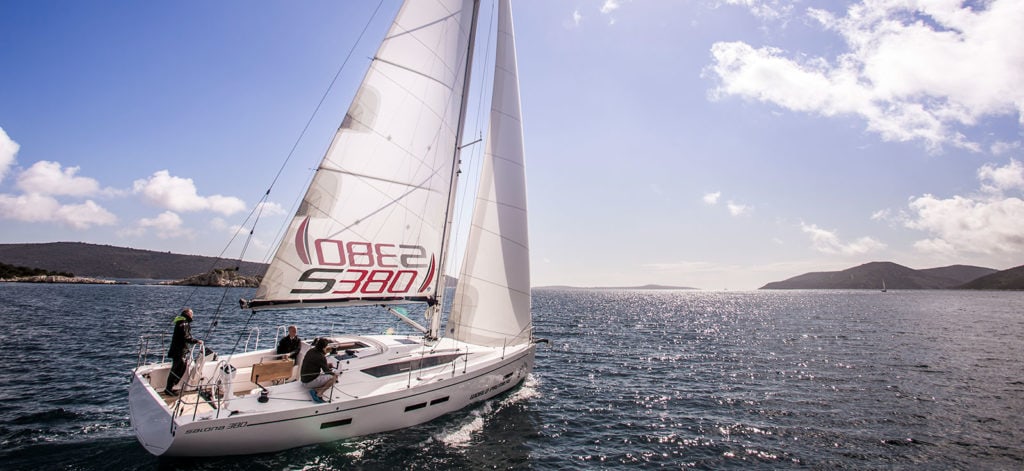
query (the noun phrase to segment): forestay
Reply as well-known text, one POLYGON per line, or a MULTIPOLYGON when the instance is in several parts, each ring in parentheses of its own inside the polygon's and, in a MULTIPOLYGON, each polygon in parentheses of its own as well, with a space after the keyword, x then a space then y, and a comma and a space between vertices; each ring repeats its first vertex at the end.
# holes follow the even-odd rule
POLYGON ((271 263, 250 307, 256 308, 343 303, 382 303, 429 299, 438 287, 446 220, 457 149, 473 15, 473 0, 418 0, 404 3, 371 65, 271 263))

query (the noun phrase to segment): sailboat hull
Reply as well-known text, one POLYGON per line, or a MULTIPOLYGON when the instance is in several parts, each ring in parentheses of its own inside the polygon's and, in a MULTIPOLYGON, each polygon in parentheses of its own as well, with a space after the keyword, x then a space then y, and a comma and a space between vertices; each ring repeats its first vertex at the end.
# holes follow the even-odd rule
MULTIPOLYGON (((193 407, 184 399, 168 405, 149 383, 153 371, 141 370, 136 373, 130 391, 132 425, 140 442, 150 453, 160 456, 219 456, 269 452, 384 432, 417 425, 494 397, 519 385, 533 369, 535 345, 493 349, 468 346, 475 359, 409 375, 408 387, 394 385, 395 381, 346 385, 346 375, 359 376, 353 369, 342 375, 329 403, 315 404, 309 397, 308 390, 296 381, 268 387, 269 401, 259 403, 259 390, 232 399, 218 408, 209 410, 202 404, 193 407), (350 393, 367 390, 365 395, 350 393)), ((217 406, 217 400, 205 405, 217 406)))

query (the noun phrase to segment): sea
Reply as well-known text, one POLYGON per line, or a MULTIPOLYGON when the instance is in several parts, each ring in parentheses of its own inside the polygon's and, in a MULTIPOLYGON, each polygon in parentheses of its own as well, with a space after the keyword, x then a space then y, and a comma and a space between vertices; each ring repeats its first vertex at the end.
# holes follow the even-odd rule
POLYGON ((192 469, 203 470, 476 469, 1024 469, 1024 293, 959 291, 690 291, 534 289, 535 336, 549 340, 537 350, 535 371, 521 387, 494 399, 406 430, 252 456, 193 459, 156 458, 142 449, 130 427, 127 391, 143 335, 163 350, 177 312, 186 305, 196 311, 194 333, 220 354, 273 345, 283 326, 296 324, 303 339, 333 333, 403 333, 410 329, 375 307, 340 313, 327 310, 251 312, 238 309, 237 299, 252 296, 252 290, 146 285, 77 285, 2 283, 0 297, 0 470, 192 469))

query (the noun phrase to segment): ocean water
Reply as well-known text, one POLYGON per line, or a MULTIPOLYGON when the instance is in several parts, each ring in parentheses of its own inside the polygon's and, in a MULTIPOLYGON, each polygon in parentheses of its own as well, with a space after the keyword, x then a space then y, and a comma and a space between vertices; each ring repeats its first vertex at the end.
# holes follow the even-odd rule
POLYGON ((130 370, 136 365, 139 335, 169 335, 174 314, 187 304, 197 312, 194 332, 221 354, 255 339, 258 326, 261 348, 273 344, 276 327, 296 323, 303 339, 333 332, 372 333, 405 329, 400 322, 369 308, 345 316, 323 310, 250 314, 237 308, 237 298, 251 296, 251 290, 129 285, 101 286, 0 283, 0 359, 0 469, 682 469, 1024 469, 1024 292, 902 291, 779 291, 755 292, 534 290, 535 335, 551 340, 537 351, 537 369, 523 386, 505 395, 427 424, 395 432, 262 455, 205 459, 159 459, 148 454, 135 440, 128 418, 127 391, 130 370))

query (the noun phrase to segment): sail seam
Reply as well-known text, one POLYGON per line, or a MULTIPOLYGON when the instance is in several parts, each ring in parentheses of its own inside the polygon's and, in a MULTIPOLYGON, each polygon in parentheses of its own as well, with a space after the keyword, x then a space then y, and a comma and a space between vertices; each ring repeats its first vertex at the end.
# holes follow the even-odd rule
POLYGON ((466 278, 475 280, 495 286, 509 289, 509 290, 520 294, 527 295, 529 294, 529 292, 516 289, 510 286, 500 283, 481 278, 477 276, 467 275, 463 274, 463 277, 466 278))

